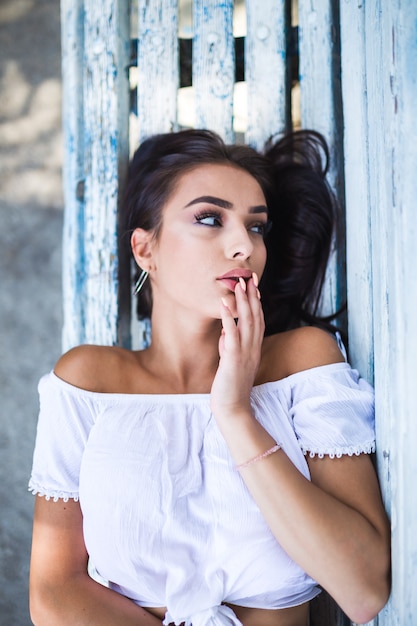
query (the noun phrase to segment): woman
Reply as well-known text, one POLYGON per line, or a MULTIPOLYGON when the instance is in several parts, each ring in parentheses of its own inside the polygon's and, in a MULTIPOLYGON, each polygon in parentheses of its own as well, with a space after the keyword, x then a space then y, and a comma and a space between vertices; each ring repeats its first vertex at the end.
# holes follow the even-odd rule
POLYGON ((332 236, 335 209, 320 161, 325 142, 316 133, 297 133, 269 147, 264 157, 248 147, 227 146, 209 131, 185 131, 151 138, 142 144, 132 162, 124 207, 133 255, 142 272, 137 283, 139 316, 151 316, 152 342, 144 351, 129 351, 116 347, 80 346, 65 354, 40 384, 41 408, 31 483, 36 499, 31 567, 31 614, 35 624, 155 625, 159 624, 273 626, 307 626, 309 601, 325 588, 354 622, 368 622, 384 606, 389 594, 389 529, 369 451, 374 449, 372 390, 347 364, 336 339, 316 313, 332 236), (86 569, 89 556, 109 588, 90 579, 86 569))

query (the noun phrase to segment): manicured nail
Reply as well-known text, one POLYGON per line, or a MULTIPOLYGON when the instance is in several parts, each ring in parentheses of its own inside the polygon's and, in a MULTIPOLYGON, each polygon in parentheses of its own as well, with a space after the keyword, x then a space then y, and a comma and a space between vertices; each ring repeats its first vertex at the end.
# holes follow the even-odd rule
POLYGON ((229 308, 227 302, 226 298, 222 297, 221 300, 225 308, 229 308))
POLYGON ((259 290, 257 287, 257 296, 259 300, 261 299, 261 295, 259 290))
POLYGON ((254 271, 252 274, 252 278, 256 288, 259 284, 259 280, 257 275, 254 271))
POLYGON ((239 279, 239 283, 243 291, 246 292, 246 284, 243 278, 241 276, 239 279))

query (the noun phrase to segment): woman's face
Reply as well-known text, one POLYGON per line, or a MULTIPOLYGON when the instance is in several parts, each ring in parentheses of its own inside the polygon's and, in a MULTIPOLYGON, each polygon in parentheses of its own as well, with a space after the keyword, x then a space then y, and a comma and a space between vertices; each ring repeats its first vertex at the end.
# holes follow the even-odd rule
POLYGON ((234 289, 239 276, 248 279, 254 271, 260 279, 264 269, 266 260, 266 250, 264 242, 264 233, 268 218, 265 197, 257 181, 247 172, 231 165, 210 164, 197 167, 182 175, 163 210, 162 227, 157 238, 152 244, 151 276, 154 305, 160 303, 165 307, 178 306, 211 318, 220 318, 221 298, 225 297, 233 312, 235 305, 234 289))

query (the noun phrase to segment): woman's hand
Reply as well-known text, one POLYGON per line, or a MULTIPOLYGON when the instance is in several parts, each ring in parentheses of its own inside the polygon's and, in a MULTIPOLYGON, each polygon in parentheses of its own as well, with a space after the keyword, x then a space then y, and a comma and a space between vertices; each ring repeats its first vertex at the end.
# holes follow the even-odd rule
POLYGON ((231 304, 223 298, 221 312, 222 332, 219 342, 220 362, 211 388, 211 408, 216 419, 221 420, 251 412, 250 395, 259 366, 265 326, 262 308, 257 287, 257 277, 254 273, 247 283, 241 278, 235 289, 235 310, 231 311, 231 304))

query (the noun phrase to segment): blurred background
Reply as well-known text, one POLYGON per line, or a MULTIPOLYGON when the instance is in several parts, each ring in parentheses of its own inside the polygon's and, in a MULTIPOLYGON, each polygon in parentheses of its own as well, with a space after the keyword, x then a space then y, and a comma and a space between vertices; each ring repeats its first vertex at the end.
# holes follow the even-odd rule
POLYGON ((37 384, 40 376, 52 368, 61 351, 61 238, 63 203, 61 184, 61 126, 60 29, 59 0, 0 0, 0 626, 26 626, 31 624, 28 611, 28 578, 33 504, 34 498, 26 489, 30 472, 38 409, 37 384))

